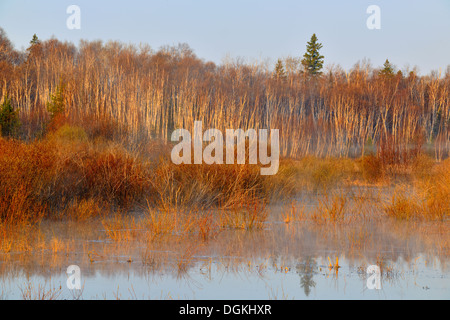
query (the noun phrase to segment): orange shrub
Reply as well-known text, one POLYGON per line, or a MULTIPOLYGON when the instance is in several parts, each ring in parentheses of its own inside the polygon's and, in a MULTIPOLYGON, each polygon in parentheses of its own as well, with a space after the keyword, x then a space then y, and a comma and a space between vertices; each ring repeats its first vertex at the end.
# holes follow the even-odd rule
POLYGON ((138 199, 144 194, 147 186, 147 180, 143 166, 133 157, 124 151, 118 148, 100 152, 95 152, 87 156, 82 165, 82 170, 84 174, 86 193, 92 196, 98 196, 106 200, 115 202, 120 205, 127 205, 138 199))
POLYGON ((43 143, 27 145, 13 140, 0 139, 0 221, 11 223, 16 223, 25 222, 38 219, 44 214, 46 205, 45 200, 46 191, 51 179, 52 173, 54 169, 54 153, 51 147, 43 143))

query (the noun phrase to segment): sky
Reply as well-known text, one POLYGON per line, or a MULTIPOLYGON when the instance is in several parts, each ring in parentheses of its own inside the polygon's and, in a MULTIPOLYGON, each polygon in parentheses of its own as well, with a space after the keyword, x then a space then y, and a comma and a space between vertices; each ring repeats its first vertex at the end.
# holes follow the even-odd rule
POLYGON ((156 50, 165 45, 188 44, 200 58, 220 64, 225 57, 240 58, 247 62, 264 61, 274 64, 278 58, 301 57, 306 49, 306 43, 314 32, 323 46, 321 52, 325 57, 325 65, 339 65, 348 70, 357 62, 366 59, 375 67, 381 66, 386 59, 402 70, 416 66, 422 75, 440 69, 444 72, 450 63, 450 0, 347 0, 343 1, 329 0, 304 1, 300 0, 157 0, 144 1, 132 0, 123 1, 83 0, 0 0, 0 25, 18 50, 26 48, 35 32, 42 41, 54 37, 62 41, 68 41, 78 44, 80 39, 109 41, 113 40, 135 44, 146 43, 156 50), (365 23, 371 14, 365 12, 370 5, 377 5, 380 9, 381 29, 370 30, 365 23), (80 9, 81 29, 67 29, 66 22, 70 15, 66 11, 69 5, 77 5, 80 9))

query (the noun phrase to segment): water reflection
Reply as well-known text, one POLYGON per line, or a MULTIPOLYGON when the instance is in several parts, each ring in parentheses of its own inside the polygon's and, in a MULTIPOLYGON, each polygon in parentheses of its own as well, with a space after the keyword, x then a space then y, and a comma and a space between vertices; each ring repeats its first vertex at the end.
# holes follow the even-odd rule
POLYGON ((315 272, 316 274, 317 264, 314 258, 313 258, 309 256, 301 263, 297 264, 296 269, 300 276, 300 285, 302 289, 303 287, 304 292, 307 297, 309 296, 311 292, 311 288, 315 288, 316 284, 313 279, 315 272))
POLYGON ((21 299, 23 289, 27 288, 27 297, 37 296, 50 290, 61 288, 62 294, 58 297, 68 299, 120 299, 196 298, 201 299, 334 298, 371 299, 398 298, 431 299, 449 299, 449 274, 447 264, 449 260, 447 224, 438 227, 413 223, 380 222, 376 219, 366 219, 360 223, 344 225, 324 225, 293 221, 288 224, 283 222, 282 211, 278 208, 272 208, 270 219, 263 230, 225 230, 209 241, 186 238, 174 238, 149 243, 144 236, 138 235, 125 241, 112 242, 104 231, 100 222, 73 228, 69 225, 56 223, 41 227, 40 237, 62 245, 24 253, 12 252, 5 254, 0 252, 0 299, 21 299), (78 265, 82 272, 83 292, 71 292, 65 287, 67 276, 65 272, 67 267, 73 264, 78 265), (382 292, 368 290, 366 285, 367 277, 366 270, 369 265, 379 265, 381 269, 382 292), (338 256, 340 268, 329 269, 329 259, 334 262, 338 256))

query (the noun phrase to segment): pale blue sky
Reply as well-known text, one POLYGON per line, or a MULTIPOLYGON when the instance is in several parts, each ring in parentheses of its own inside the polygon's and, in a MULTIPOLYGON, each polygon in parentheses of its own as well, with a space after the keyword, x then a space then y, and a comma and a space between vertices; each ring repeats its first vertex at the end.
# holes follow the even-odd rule
POLYGON ((96 40, 119 40, 125 43, 147 43, 155 50, 164 45, 170 45, 187 42, 200 58, 220 63, 227 54, 233 57, 242 57, 249 61, 269 59, 273 63, 278 57, 301 56, 312 33, 316 33, 323 46, 322 52, 325 57, 325 64, 339 64, 347 70, 360 59, 368 58, 374 66, 380 66, 387 57, 399 68, 418 66, 421 75, 432 70, 445 69, 450 63, 450 0, 349 0, 345 1, 327 0, 309 1, 297 0, 226 0, 156 0, 146 1, 130 0, 126 1, 64 0, 0 0, 0 25, 18 49, 26 48, 34 32, 43 40, 54 36, 61 40, 67 40, 78 44, 79 39, 96 40), (81 9, 81 30, 69 30, 66 26, 66 7, 76 3, 81 9), (381 7, 381 30, 369 30, 366 26, 367 15, 366 10, 371 3, 381 7))

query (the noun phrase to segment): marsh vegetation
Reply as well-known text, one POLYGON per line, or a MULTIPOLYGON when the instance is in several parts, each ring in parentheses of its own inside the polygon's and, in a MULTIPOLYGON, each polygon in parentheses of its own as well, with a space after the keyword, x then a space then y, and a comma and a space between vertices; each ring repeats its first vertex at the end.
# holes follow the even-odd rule
POLYGON ((219 66, 199 59, 187 46, 167 47, 155 52, 147 47, 126 46, 119 43, 81 42, 79 47, 53 39, 32 44, 25 53, 15 51, 4 34, 0 32, 0 90, 2 94, 0 155, 0 297, 32 299, 82 298, 177 298, 204 293, 208 297, 228 297, 237 291, 220 281, 221 275, 230 285, 241 286, 233 277, 245 276, 263 294, 243 290, 246 298, 275 298, 308 297, 317 284, 321 288, 316 297, 327 296, 327 289, 320 286, 332 278, 338 283, 348 278, 355 297, 366 276, 364 271, 368 265, 376 264, 381 267, 385 285, 396 288, 407 283, 416 289, 404 293, 419 297, 429 291, 422 288, 434 286, 431 297, 448 298, 448 280, 450 191, 449 128, 450 73, 420 76, 413 72, 384 73, 361 62, 347 73, 336 66, 315 77, 301 72, 299 61, 292 58, 282 61, 284 76, 276 76, 265 65, 228 61, 219 66), (223 130, 230 128, 279 128, 281 159, 278 174, 271 176, 260 175, 260 165, 175 165, 170 158, 171 143, 168 139, 175 128, 191 129, 196 119, 206 126, 223 130), (81 265, 86 280, 84 296, 64 291, 65 277, 64 268, 73 264, 81 265), (302 289, 301 293, 279 284, 294 278, 302 289), (126 289, 118 290, 115 281, 122 283, 131 273, 134 280, 124 284, 126 289), (94 280, 103 276, 112 281, 104 288, 94 280), (431 280, 436 273, 443 279, 444 287, 431 280), (423 286, 415 286, 418 269, 425 272, 419 279, 423 286), (210 290, 192 289, 198 281, 210 290), (144 278, 149 287, 135 287, 144 278), (175 289, 181 280, 186 291, 175 289), (53 278, 57 283, 42 283, 53 278))

